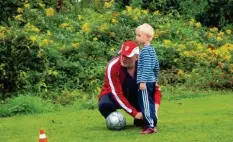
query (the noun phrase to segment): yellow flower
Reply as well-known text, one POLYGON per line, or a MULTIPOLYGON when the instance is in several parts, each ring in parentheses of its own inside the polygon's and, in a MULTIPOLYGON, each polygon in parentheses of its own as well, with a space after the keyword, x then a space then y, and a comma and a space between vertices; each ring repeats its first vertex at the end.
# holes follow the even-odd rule
POLYGON ((0 39, 4 37, 4 33, 0 33, 0 39))
POLYGON ((201 54, 200 55, 203 60, 207 55, 206 53, 203 53, 201 54))
POLYGON ((20 15, 15 16, 15 19, 20 21, 24 21, 22 17, 22 14, 18 14, 20 15))
POLYGON ((184 71, 180 69, 179 69, 177 74, 181 76, 184 75, 184 71))
POLYGON ((154 36, 154 37, 156 40, 159 36, 159 34, 155 33, 154 36))
POLYGON ((29 3, 25 3, 24 6, 26 8, 30 8, 30 4, 29 3))
POLYGON ((68 27, 66 28, 68 31, 72 31, 72 27, 68 27))
POLYGON ((17 12, 19 13, 23 13, 23 8, 17 8, 17 12))
POLYGON ((178 46, 182 49, 186 48, 185 47, 185 45, 181 44, 178 46))
POLYGON ((208 38, 212 38, 213 36, 213 34, 212 33, 208 33, 208 38))
POLYGON ((125 9, 124 11, 123 9, 122 14, 127 15, 127 11, 125 9))
POLYGON ((27 30, 25 31, 29 31, 31 28, 31 24, 29 23, 27 23, 24 28, 27 30))
POLYGON ((100 87, 96 87, 97 92, 100 92, 101 90, 101 88, 100 87))
POLYGON ((41 31, 37 28, 34 28, 34 31, 38 33, 41 31))
POLYGON ((48 17, 54 16, 55 11, 54 10, 54 9, 50 7, 51 8, 45 9, 46 13, 46 16, 50 16, 48 17))
POLYGON ((129 14, 131 14, 133 10, 133 8, 129 6, 126 6, 126 9, 129 14))
POLYGON ((203 48, 202 44, 198 43, 196 45, 197 49, 199 49, 199 50, 203 49, 203 48))
POLYGON ((30 40, 34 43, 34 41, 38 38, 35 36, 30 36, 30 40))
POLYGON ((100 31, 102 32, 106 30, 107 29, 108 29, 106 22, 105 24, 102 24, 99 28, 100 31))
POLYGON ((198 22, 194 25, 198 28, 201 27, 201 23, 199 22, 198 22))
POLYGON ((233 72, 233 64, 230 64, 229 66, 229 70, 232 74, 233 72))
POLYGON ((154 10, 153 15, 160 15, 159 10, 155 11, 154 10))
POLYGON ((0 26, 0 31, 7 29, 6 28, 2 26, 0 26))
POLYGON ((40 2, 39 5, 41 8, 45 8, 45 4, 44 4, 40 2))
POLYGON ((226 61, 230 61, 231 57, 230 55, 227 55, 224 57, 226 61))
POLYGON ((218 35, 219 36, 221 37, 224 36, 224 32, 219 32, 218 35))
POLYGON ((133 18, 134 21, 136 21, 140 18, 136 15, 134 15, 133 18))
POLYGON ((51 36, 51 33, 48 29, 47 31, 47 35, 50 36, 51 36))
POLYGON ((142 10, 142 13, 146 15, 147 15, 149 11, 147 10, 142 10))
POLYGON ((165 40, 162 42, 166 45, 170 44, 172 42, 169 40, 165 40))
POLYGON ((113 47, 109 50, 113 52, 115 51, 115 48, 113 47))
POLYGON ((44 39, 43 42, 43 44, 48 45, 49 44, 49 40, 48 39, 44 39))
POLYGON ((195 19, 191 19, 189 22, 189 25, 193 25, 195 23, 195 19))
POLYGON ((77 18, 79 19, 77 20, 82 20, 84 18, 80 15, 79 14, 77 18))
POLYGON ((115 37, 115 33, 114 32, 110 32, 110 36, 113 37, 115 37))
POLYGON ((116 23, 118 23, 118 21, 114 18, 110 21, 115 24, 116 23))
POLYGON ((76 48, 79 47, 79 43, 75 42, 77 43, 72 43, 72 46, 76 48))
POLYGON ((218 28, 214 27, 209 29, 211 30, 209 31, 213 32, 217 32, 218 30, 218 28))
POLYGON ((184 51, 184 55, 188 57, 190 56, 190 53, 188 51, 184 51))
POLYGON ((82 26, 82 30, 85 32, 90 32, 89 24, 87 23, 86 23, 82 26))
POLYGON ((69 24, 65 23, 64 23, 59 26, 63 28, 69 26, 69 24))
POLYGON ((93 37, 93 41, 97 41, 99 39, 95 37, 94 39, 93 37))
POLYGON ((227 31, 226 29, 226 33, 230 35, 232 32, 229 28, 227 31))
POLYGON ((111 2, 105 2, 104 4, 104 8, 111 8, 114 3, 114 0, 109 1, 111 2))
POLYGON ((105 2, 104 4, 104 8, 110 8, 111 6, 112 5, 108 2, 105 2))
POLYGON ((217 41, 221 41, 222 39, 219 35, 216 39, 217 41))

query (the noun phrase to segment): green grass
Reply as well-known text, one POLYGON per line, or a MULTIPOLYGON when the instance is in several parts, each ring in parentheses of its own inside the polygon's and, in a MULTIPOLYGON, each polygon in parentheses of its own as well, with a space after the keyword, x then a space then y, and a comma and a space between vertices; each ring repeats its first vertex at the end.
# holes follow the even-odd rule
POLYGON ((198 98, 172 99, 164 99, 161 106, 158 125, 159 131, 157 134, 149 135, 139 135, 140 129, 132 125, 132 118, 127 115, 127 126, 125 130, 121 131, 110 131, 106 129, 105 120, 102 118, 97 109, 93 110, 85 110, 75 111, 72 109, 68 109, 57 112, 53 112, 45 114, 21 115, 8 118, 0 118, 0 142, 31 142, 38 141, 39 131, 42 127, 44 129, 49 142, 125 142, 152 142, 156 141, 161 142, 233 142, 233 99, 232 92, 224 95, 219 94, 217 95, 201 96, 198 98))

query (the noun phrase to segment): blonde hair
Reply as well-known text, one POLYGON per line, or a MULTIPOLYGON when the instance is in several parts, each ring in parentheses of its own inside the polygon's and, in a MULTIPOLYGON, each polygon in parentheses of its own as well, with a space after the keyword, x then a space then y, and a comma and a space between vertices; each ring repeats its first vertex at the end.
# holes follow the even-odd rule
POLYGON ((141 25, 136 28, 137 29, 142 32, 148 36, 149 36, 149 40, 151 41, 152 40, 154 35, 154 31, 153 27, 149 24, 147 23, 145 23, 141 25))

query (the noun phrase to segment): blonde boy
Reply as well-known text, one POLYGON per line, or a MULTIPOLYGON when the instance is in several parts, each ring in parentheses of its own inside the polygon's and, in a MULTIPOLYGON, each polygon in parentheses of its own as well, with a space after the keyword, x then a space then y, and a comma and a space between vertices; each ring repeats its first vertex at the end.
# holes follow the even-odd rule
POLYGON ((154 30, 152 26, 146 23, 144 23, 136 28, 136 40, 138 43, 143 45, 143 46, 140 52, 139 57, 137 71, 137 82, 139 89, 138 91, 139 95, 138 97, 139 101, 140 108, 142 112, 143 116, 146 126, 140 133, 143 134, 150 134, 155 133, 157 132, 156 127, 157 123, 157 119, 155 113, 154 97, 155 89, 155 85, 157 84, 158 78, 159 64, 154 47, 151 44, 154 34, 154 30))

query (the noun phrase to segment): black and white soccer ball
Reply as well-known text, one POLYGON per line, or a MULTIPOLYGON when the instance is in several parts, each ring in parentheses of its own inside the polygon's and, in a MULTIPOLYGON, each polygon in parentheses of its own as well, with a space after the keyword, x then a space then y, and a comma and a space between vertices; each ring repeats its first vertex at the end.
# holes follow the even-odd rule
POLYGON ((114 112, 110 113, 106 119, 106 124, 108 129, 111 130, 121 130, 125 128, 126 124, 126 120, 124 116, 119 112, 114 112))

